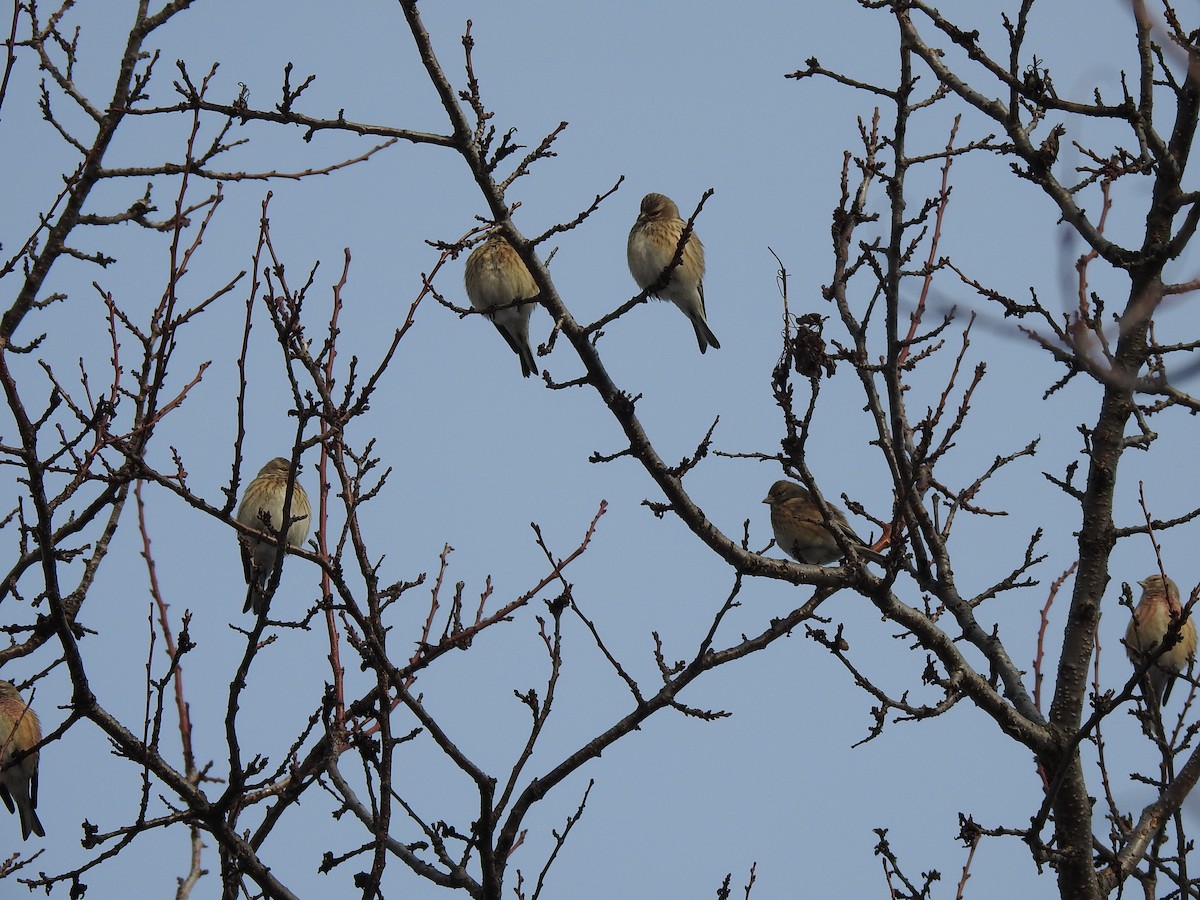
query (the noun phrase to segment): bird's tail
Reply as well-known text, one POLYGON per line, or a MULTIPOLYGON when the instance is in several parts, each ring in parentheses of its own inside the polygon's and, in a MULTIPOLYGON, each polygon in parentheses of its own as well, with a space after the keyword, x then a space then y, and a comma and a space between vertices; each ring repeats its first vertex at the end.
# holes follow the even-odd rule
POLYGON ((843 525, 840 529, 842 534, 853 547, 857 553, 869 561, 873 562, 880 565, 886 565, 886 557, 882 554, 874 550, 860 537, 851 529, 847 525, 843 525))
POLYGON ((253 609, 257 616, 260 611, 259 606, 265 608, 265 598, 262 591, 259 587, 254 579, 249 583, 243 613, 248 613, 253 609))
POLYGON ((866 546, 855 546, 856 551, 862 556, 868 560, 880 565, 886 565, 886 557, 882 554, 873 550, 866 546))
POLYGON ((1165 706, 1169 698, 1177 676, 1173 672, 1167 674, 1162 686, 1161 695, 1160 706, 1165 706))
POLYGON ((522 376, 527 378, 532 375, 536 375, 539 371, 536 365, 532 351, 527 342, 518 349, 518 355, 520 359, 522 371, 522 376))
POLYGON ((523 377, 529 377, 539 373, 527 336, 512 334, 509 329, 495 321, 496 327, 510 347, 519 357, 521 365, 523 377))
POLYGON ((695 314, 691 319, 701 354, 705 353, 708 347, 711 346, 715 349, 720 349, 721 345, 703 317, 695 314))
POLYGON ((31 832, 39 837, 45 837, 45 832, 36 812, 31 803, 25 803, 20 805, 20 816, 23 840, 27 840, 31 832))

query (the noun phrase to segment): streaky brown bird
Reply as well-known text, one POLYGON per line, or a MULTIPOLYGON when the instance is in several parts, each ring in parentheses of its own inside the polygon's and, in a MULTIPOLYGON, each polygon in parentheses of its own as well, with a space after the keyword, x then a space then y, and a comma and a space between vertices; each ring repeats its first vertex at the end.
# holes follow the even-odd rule
POLYGON ((529 341, 529 324, 539 290, 523 260, 505 237, 497 229, 473 251, 466 262, 464 277, 465 287, 473 308, 485 313, 520 360, 523 378, 539 373, 529 341), (518 300, 532 301, 512 306, 518 300))
POLYGON ((1189 666, 1194 659, 1197 645, 1197 633, 1194 620, 1190 616, 1183 621, 1183 609, 1178 588, 1173 580, 1160 574, 1154 574, 1139 582, 1143 590, 1126 631, 1125 640, 1127 655, 1134 666, 1139 666, 1158 651, 1175 622, 1179 640, 1159 655, 1147 673, 1151 693, 1156 703, 1165 706, 1179 673, 1189 666))
MULTIPOLYGON (((806 488, 791 481, 780 480, 774 483, 763 502, 770 506, 770 517, 776 541, 780 549, 801 563, 823 565, 840 560, 844 554, 833 531, 828 528, 819 508, 806 488)), ((844 542, 854 547, 856 552, 867 559, 880 564, 885 564, 885 557, 872 549, 852 529, 842 511, 826 501, 832 525, 842 536, 844 542)))
POLYGON ((45 831, 37 815, 39 753, 35 751, 14 762, 14 757, 36 746, 42 739, 40 723, 36 714, 25 702, 11 682, 0 680, 0 797, 10 813, 18 812, 23 840, 27 840, 31 833, 44 838, 45 831))
MULTIPOLYGON (((235 517, 242 524, 273 536, 284 528, 286 491, 291 471, 291 462, 284 458, 275 458, 268 462, 247 486, 235 517)), ((270 601, 267 591, 279 549, 271 540, 239 534, 244 572, 248 587, 244 612, 254 611, 256 615, 265 614, 270 601)), ((288 547, 299 547, 306 539, 310 526, 311 511, 308 496, 297 480, 293 486, 284 539, 288 547)))
MULTIPOLYGON (((678 208, 670 198, 658 193, 648 193, 642 200, 639 214, 629 234, 627 246, 627 259, 631 274, 641 289, 646 290, 659 281, 674 258, 686 223, 680 216, 678 208)), ((681 262, 672 271, 668 282, 653 295, 660 299, 671 300, 687 316, 693 327, 701 354, 710 346, 719 350, 720 344, 707 323, 703 283, 705 268, 704 248, 698 236, 693 231, 684 245, 681 262)))

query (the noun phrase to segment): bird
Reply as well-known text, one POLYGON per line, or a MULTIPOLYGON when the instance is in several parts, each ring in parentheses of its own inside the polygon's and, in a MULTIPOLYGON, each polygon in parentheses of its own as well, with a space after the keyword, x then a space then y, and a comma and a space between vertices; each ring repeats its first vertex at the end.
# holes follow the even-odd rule
POLYGON ((529 323, 535 303, 531 302, 499 309, 518 300, 532 300, 538 296, 539 290, 524 262, 500 231, 493 231, 486 240, 471 253, 466 262, 464 278, 465 288, 473 308, 486 314, 520 360, 523 378, 539 373, 529 341, 529 323))
POLYGON ((41 741, 42 735, 39 720, 34 712, 22 699, 12 682, 0 680, 0 796, 10 813, 18 812, 23 840, 27 840, 31 833, 44 838, 45 832, 36 812, 38 793, 38 769, 39 755, 36 750, 16 762, 11 762, 13 756, 33 748, 41 741))
MULTIPOLYGON (((763 502, 770 505, 770 516, 776 542, 782 550, 801 563, 823 565, 840 559, 845 556, 833 532, 828 529, 820 510, 807 489, 791 481, 779 480, 774 483, 763 502)), ((833 505, 826 503, 832 524, 841 534, 844 542, 853 547, 859 555, 880 564, 885 564, 885 557, 873 550, 852 530, 843 512, 833 505)))
POLYGON ((1197 633, 1194 619, 1189 617, 1180 622, 1183 612, 1178 587, 1171 578, 1156 573, 1138 582, 1143 590, 1126 631, 1125 640, 1127 655, 1135 667, 1154 657, 1155 661, 1147 672, 1151 695, 1160 706, 1166 703, 1178 674, 1194 660, 1197 644, 1197 633), (1157 653, 1174 622, 1179 639, 1161 654, 1157 653))
MULTIPOLYGON (((639 214, 629 234, 627 249, 627 259, 631 274, 640 288, 646 290, 660 281, 664 271, 674 259, 685 224, 680 216, 678 206, 668 197, 658 193, 648 193, 641 202, 639 214)), ((660 299, 671 300, 691 321, 701 353, 705 353, 709 346, 720 350, 720 344, 707 323, 702 279, 705 271, 704 250, 699 238, 693 231, 684 247, 680 264, 672 270, 669 282, 653 294, 660 299)))
MULTIPOLYGON (((236 514, 239 523, 274 536, 285 524, 284 502, 291 469, 290 460, 276 457, 268 462, 247 486, 236 514)), ((244 612, 254 611, 256 615, 265 614, 269 601, 266 591, 276 564, 277 546, 269 540, 240 534, 242 560, 248 588, 244 612)), ((307 494, 297 480, 294 484, 287 518, 285 539, 288 546, 299 547, 309 532, 311 510, 307 494)))

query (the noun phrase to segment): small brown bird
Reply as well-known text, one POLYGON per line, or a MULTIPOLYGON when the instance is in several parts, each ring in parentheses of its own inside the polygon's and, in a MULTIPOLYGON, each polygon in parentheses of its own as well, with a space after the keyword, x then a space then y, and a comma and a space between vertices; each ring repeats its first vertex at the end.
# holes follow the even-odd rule
POLYGON ((498 231, 493 231, 486 240, 471 253, 466 263, 464 279, 465 287, 473 308, 485 312, 520 360, 523 377, 539 373, 529 341, 529 321, 536 303, 531 302, 489 312, 496 307, 503 307, 516 301, 535 298, 539 291, 526 265, 505 237, 498 231))
MULTIPOLYGON (((275 536, 285 525, 284 505, 291 468, 289 459, 276 458, 268 462, 248 485, 238 508, 236 518, 241 524, 275 536)), ((257 616, 266 613, 270 599, 266 591, 276 563, 278 547, 269 540, 239 535, 245 576, 248 587, 244 613, 253 609, 257 616)), ((297 480, 293 486, 290 507, 286 515, 286 544, 291 547, 299 547, 307 536, 310 525, 310 504, 306 493, 297 480)))
POLYGON ((32 833, 44 838, 45 832, 36 812, 38 793, 38 767, 39 755, 36 751, 13 763, 12 757, 37 745, 42 737, 39 720, 33 710, 25 703, 12 683, 8 681, 0 681, 0 796, 8 810, 19 814, 23 841, 32 833))
POLYGON ((1190 617, 1180 623, 1183 611, 1178 588, 1172 579, 1156 574, 1137 583, 1144 589, 1126 631, 1125 639, 1127 654, 1136 667, 1155 654, 1167 635, 1172 623, 1177 623, 1178 641, 1156 658, 1155 662, 1147 672, 1152 696, 1160 706, 1166 703, 1178 674, 1194 661, 1197 644, 1195 620, 1190 617))
MULTIPOLYGON (((822 565, 841 559, 844 555, 833 532, 828 529, 820 512, 809 491, 802 486, 786 480, 781 480, 774 483, 763 503, 769 504, 771 521, 777 545, 782 550, 800 562, 809 564, 822 565)), ((858 554, 879 564, 885 564, 885 557, 870 548, 852 529, 841 510, 826 501, 833 526, 841 533, 844 542, 854 547, 858 554)))
MULTIPOLYGON (((627 249, 628 265, 636 283, 644 290, 656 283, 673 260, 685 225, 674 202, 663 194, 649 193, 642 199, 639 215, 629 234, 627 249)), ((661 299, 671 300, 691 321, 701 353, 711 346, 719 350, 720 344, 707 323, 702 279, 705 272, 704 249, 699 237, 693 232, 684 247, 681 262, 672 272, 668 284, 654 295, 661 299)))

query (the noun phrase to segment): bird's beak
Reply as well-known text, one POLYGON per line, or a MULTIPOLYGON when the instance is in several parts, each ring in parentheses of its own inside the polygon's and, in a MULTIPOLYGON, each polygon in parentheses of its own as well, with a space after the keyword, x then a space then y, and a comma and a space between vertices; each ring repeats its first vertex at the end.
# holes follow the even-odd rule
POLYGON ((771 502, 770 498, 769 497, 765 498, 761 501, 761 502, 765 504, 770 504, 771 502))
POLYGON ((1146 586, 1146 581, 1148 580, 1142 580, 1137 582, 1137 583, 1140 587, 1145 588, 1146 586))

